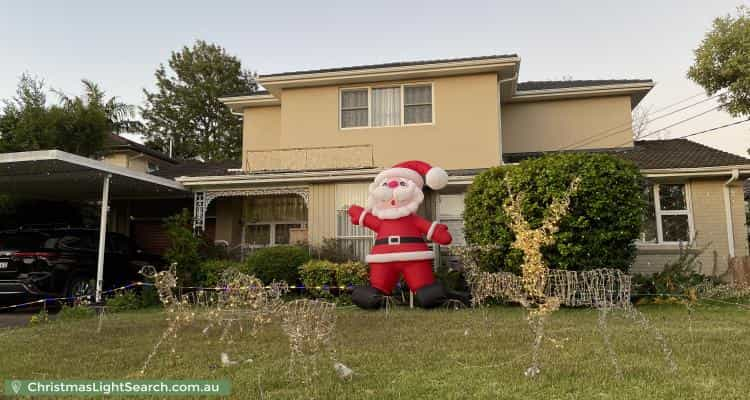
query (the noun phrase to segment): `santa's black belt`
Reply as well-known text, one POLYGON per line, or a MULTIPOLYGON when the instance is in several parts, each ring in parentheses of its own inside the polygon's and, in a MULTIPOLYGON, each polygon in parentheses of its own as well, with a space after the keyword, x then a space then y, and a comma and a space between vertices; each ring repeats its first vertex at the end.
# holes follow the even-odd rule
POLYGON ((405 243, 425 243, 424 239, 421 237, 413 237, 391 236, 386 237, 388 238, 383 238, 375 240, 375 245, 379 245, 386 244, 395 245, 405 243))

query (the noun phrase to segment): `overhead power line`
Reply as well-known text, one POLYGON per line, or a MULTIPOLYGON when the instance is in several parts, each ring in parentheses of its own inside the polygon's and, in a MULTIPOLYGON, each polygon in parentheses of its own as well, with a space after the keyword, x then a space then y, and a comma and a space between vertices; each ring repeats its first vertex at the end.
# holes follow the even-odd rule
MULTIPOLYGON (((590 136, 573 143, 561 147, 556 150, 560 151, 586 145, 601 139, 607 138, 632 129, 632 121, 628 121, 596 133, 590 136), (619 129, 613 132, 612 131, 613 129, 619 129)), ((648 120, 647 123, 650 123, 696 106, 719 96, 718 93, 709 97, 672 111, 665 114, 656 116, 648 120)), ((673 103, 667 105, 656 110, 655 113, 665 111, 675 106, 685 102, 703 94, 702 92, 682 99, 673 103)))
POLYGON ((686 138, 698 135, 712 132, 725 128, 732 126, 738 125, 750 121, 750 118, 742 120, 741 120, 715 127, 696 132, 690 133, 690 134, 678 137, 677 139, 686 138))

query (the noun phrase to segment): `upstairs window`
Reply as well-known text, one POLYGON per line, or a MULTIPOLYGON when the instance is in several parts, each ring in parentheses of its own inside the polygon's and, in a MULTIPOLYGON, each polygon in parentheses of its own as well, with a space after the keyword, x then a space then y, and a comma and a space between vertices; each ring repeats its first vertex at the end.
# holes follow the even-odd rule
POLYGON ((431 85, 417 85, 413 86, 404 86, 404 124, 423 124, 432 122, 432 89, 431 85))
POLYGON ((369 126, 369 116, 368 89, 356 89, 352 90, 345 90, 341 92, 341 128, 361 127, 365 127, 369 126))
POLYGON ((406 85, 360 88, 342 89, 340 93, 340 128, 393 127, 433 123, 433 105, 432 84, 406 84, 406 85))
POLYGON ((688 243, 692 238, 692 221, 688 206, 689 195, 685 184, 678 183, 674 184, 659 184, 649 185, 645 188, 648 201, 648 205, 644 227, 641 237, 641 241, 647 243, 688 243))

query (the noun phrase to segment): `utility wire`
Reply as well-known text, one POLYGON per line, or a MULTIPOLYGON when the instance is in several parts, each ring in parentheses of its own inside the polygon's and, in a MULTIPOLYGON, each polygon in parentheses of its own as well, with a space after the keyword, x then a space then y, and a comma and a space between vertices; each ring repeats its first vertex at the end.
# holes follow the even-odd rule
POLYGON ((680 139, 694 136, 719 130, 728 127, 744 123, 750 121, 750 118, 742 120, 741 120, 726 124, 708 129, 696 132, 691 133, 687 135, 679 137, 676 139, 680 139))
MULTIPOLYGON (((557 151, 564 150, 586 145, 598 140, 610 137, 628 130, 632 128, 632 121, 630 121, 599 132, 593 135, 557 149, 557 151), (620 128, 622 128, 611 133, 610 130, 620 128)), ((646 122, 649 123, 670 116, 698 105, 717 97, 718 93, 706 98, 662 115, 656 116, 646 122)), ((657 113, 666 110, 693 98, 694 98, 698 95, 694 95, 656 110, 657 113)))
POLYGON ((691 116, 683 119, 671 124, 664 127, 648 133, 641 136, 637 139, 642 139, 656 134, 664 131, 675 126, 694 119, 709 113, 717 110, 723 106, 723 103, 712 108, 691 116))

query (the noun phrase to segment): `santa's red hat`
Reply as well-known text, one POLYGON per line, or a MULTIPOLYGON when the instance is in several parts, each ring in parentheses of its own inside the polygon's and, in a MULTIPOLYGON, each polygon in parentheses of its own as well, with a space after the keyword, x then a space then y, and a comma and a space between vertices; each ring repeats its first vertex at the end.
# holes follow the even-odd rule
POLYGON ((444 188, 448 182, 448 176, 445 170, 439 167, 434 167, 427 163, 422 161, 413 160, 400 163, 395 165, 391 168, 381 172, 376 176, 374 181, 375 185, 379 185, 390 178, 403 178, 408 179, 414 182, 421 188, 426 184, 430 188, 436 190, 444 188))

